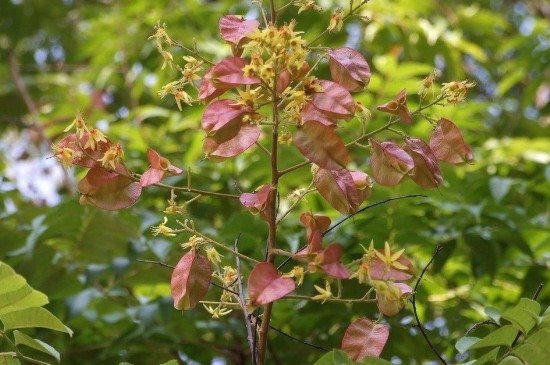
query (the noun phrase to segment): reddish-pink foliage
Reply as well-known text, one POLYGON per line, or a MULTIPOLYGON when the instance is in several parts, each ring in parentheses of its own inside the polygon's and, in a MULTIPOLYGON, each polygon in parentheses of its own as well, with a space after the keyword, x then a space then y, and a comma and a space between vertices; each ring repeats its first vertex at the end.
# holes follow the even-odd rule
POLYGON ((261 130, 257 125, 244 124, 238 131, 238 133, 232 138, 222 142, 217 142, 215 138, 211 137, 206 138, 203 143, 203 151, 208 158, 214 161, 219 162, 231 157, 237 156, 252 146, 259 139, 261 130))
POLYGON ((341 279, 348 279, 351 274, 350 270, 344 265, 340 261, 341 257, 343 253, 342 246, 337 243, 332 243, 325 248, 322 253, 320 253, 315 257, 314 262, 317 265, 326 273, 331 276, 341 279))
POLYGON ((411 156, 406 153, 403 149, 393 142, 388 141, 380 143, 374 139, 370 139, 371 146, 373 147, 373 151, 370 163, 373 177, 377 183, 386 186, 394 186, 400 183, 406 178, 408 174, 414 167, 414 162, 411 156))
POLYGON ((350 172, 346 169, 334 170, 328 170, 319 168, 315 174, 314 179, 314 183, 318 191, 333 208, 344 214, 349 214, 355 212, 363 201, 360 193, 350 172))
POLYGON ((68 148, 74 151, 72 163, 74 165, 90 168, 97 167, 101 167, 101 163, 97 162, 98 160, 102 158, 105 152, 111 147, 112 143, 107 139, 107 142, 96 142, 96 149, 84 148, 90 138, 88 133, 86 133, 79 139, 76 133, 71 133, 57 143, 57 147, 61 149, 64 148, 68 148))
MULTIPOLYGON (((384 262, 377 256, 373 258, 369 266, 369 271, 371 279, 375 280, 392 281, 406 281, 412 278, 415 272, 414 264, 405 256, 401 255, 396 261, 402 265, 406 266, 406 270, 401 270, 396 268, 392 266, 388 268, 384 262)), ((377 251, 384 255, 384 249, 380 249, 377 251)))
POLYGON ((154 150, 148 147, 147 155, 150 166, 148 170, 144 172, 140 179, 140 185, 143 187, 155 184, 159 182, 164 176, 167 173, 175 175, 181 174, 183 170, 173 165, 164 157, 154 150))
POLYGON ((323 92, 316 92, 311 95, 311 103, 314 107, 327 116, 327 117, 335 122, 341 119, 348 120, 352 118, 355 112, 356 105, 349 91, 337 83, 327 80, 319 80, 319 84, 323 87, 323 92))
POLYGON ((342 47, 336 49, 330 50, 326 53, 329 55, 329 63, 332 79, 336 82, 344 87, 351 92, 360 91, 369 84, 371 73, 370 68, 367 62, 361 54, 355 50, 349 47, 342 47))
POLYGON ((250 273, 248 281, 248 289, 250 301, 253 306, 257 306, 269 303, 281 298, 290 293, 295 289, 295 282, 290 278, 282 277, 275 266, 268 262, 259 262, 250 273))
POLYGON ((83 194, 81 202, 90 204, 106 210, 119 210, 131 206, 138 200, 142 190, 140 183, 135 181, 128 177, 114 171, 109 171, 103 168, 97 167, 90 169, 82 180, 78 184, 79 191, 83 194))
POLYGON ((202 129, 206 132, 208 137, 212 137, 216 142, 220 143, 231 139, 236 135, 243 125, 243 116, 253 114, 254 110, 250 107, 237 104, 237 101, 230 99, 224 99, 220 100, 217 100, 211 103, 206 107, 202 117, 201 124, 202 129))
POLYGON ((271 184, 263 184, 255 193, 242 193, 239 199, 242 205, 248 209, 252 214, 257 214, 262 212, 265 210, 271 191, 271 184))
POLYGON ((365 317, 362 317, 353 322, 347 329, 343 338, 341 347, 353 361, 361 362, 365 357, 370 356, 379 357, 389 337, 389 328, 383 324, 374 322, 365 317))
POLYGON ((247 34, 251 33, 255 30, 258 29, 259 23, 256 19, 248 20, 244 20, 241 16, 231 15, 225 15, 220 18, 219 23, 219 27, 220 33, 223 39, 232 44, 240 47, 248 42, 247 34))
POLYGON ((306 228, 308 243, 306 248, 297 252, 295 255, 295 259, 313 259, 318 253, 322 251, 322 233, 329 228, 331 221, 329 217, 321 215, 314 215, 309 212, 305 212, 300 217, 300 221, 306 228))
POLYGON ((199 301, 206 295, 211 281, 212 274, 210 261, 204 256, 197 252, 197 250, 193 249, 185 254, 179 261, 174 270, 171 277, 171 291, 175 308, 185 310, 194 308, 199 301))
POLYGON ((451 121, 442 117, 431 135, 429 145, 434 154, 438 160, 458 165, 470 162, 473 160, 473 153, 471 148, 464 140, 459 128, 451 121))
POLYGON ((330 170, 339 170, 346 166, 349 161, 349 155, 344 144, 338 135, 334 132, 332 128, 315 121, 308 121, 294 133, 294 143, 303 155, 312 162, 323 168, 330 170))
POLYGON ((377 110, 389 113, 398 116, 400 120, 406 124, 412 124, 413 121, 412 116, 407 106, 406 101, 406 89, 403 89, 394 99, 384 104, 377 107, 377 110))
POLYGON ((404 147, 403 148, 412 158, 414 162, 414 168, 410 171, 409 176, 415 183, 424 188, 431 188, 438 187, 444 181, 436 157, 426 143, 419 139, 415 138, 406 138, 404 147))

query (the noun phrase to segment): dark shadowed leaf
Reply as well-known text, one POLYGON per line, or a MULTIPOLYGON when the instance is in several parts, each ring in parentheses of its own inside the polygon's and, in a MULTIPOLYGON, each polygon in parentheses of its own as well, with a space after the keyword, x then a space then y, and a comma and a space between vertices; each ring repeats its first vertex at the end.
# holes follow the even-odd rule
POLYGON ((179 261, 174 270, 171 277, 171 291, 175 308, 185 310, 194 308, 199 301, 206 295, 209 287, 212 274, 210 261, 204 256, 197 252, 197 250, 193 249, 185 254, 179 261))
POLYGON ((367 356, 379 357, 388 339, 389 333, 389 329, 386 325, 374 322, 364 316, 353 322, 347 329, 343 338, 341 348, 349 355, 352 360, 360 362, 367 356))
POLYGON ((346 166, 349 161, 349 156, 345 146, 339 136, 334 133, 333 129, 315 121, 308 121, 294 134, 294 142, 302 154, 312 162, 323 168, 330 170, 339 170, 346 166))
POLYGON ((292 292, 295 288, 295 283, 291 278, 281 277, 281 275, 273 264, 266 262, 259 262, 250 273, 248 281, 248 290, 251 304, 255 306, 269 303, 278 299, 292 292))

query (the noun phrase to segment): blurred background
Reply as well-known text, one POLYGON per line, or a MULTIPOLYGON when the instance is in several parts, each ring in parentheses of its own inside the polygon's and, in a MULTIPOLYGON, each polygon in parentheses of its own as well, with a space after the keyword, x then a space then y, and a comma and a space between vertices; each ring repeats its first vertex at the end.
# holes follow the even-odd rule
MULTIPOLYGON (((76 332, 73 338, 46 330, 32 333, 60 350, 63 364, 159 364, 174 358, 183 364, 245 364, 247 346, 240 312, 215 321, 201 308, 183 313, 173 310, 169 289, 170 269, 136 260, 147 259, 175 264, 182 252, 177 244, 186 240, 184 234, 170 240, 152 236, 149 228, 161 222, 169 193, 155 188, 148 189, 135 206, 115 213, 79 205, 76 183, 86 172, 80 168, 64 171, 52 156, 50 145, 60 138, 77 111, 112 139, 123 143, 127 165, 135 171, 146 171, 146 147, 155 148, 182 169, 191 168, 193 187, 232 193, 252 190, 266 181, 270 169, 264 156, 248 153, 219 165, 202 159, 202 132, 198 131, 202 107, 177 108, 172 98, 159 99, 159 88, 177 78, 177 70, 161 69, 162 59, 149 37, 158 23, 165 23, 171 37, 191 48, 195 39, 198 48, 208 59, 219 60, 232 52, 220 39, 217 23, 222 14, 241 14, 249 18, 259 17, 258 7, 247 1, 147 0, 0 0, 0 257, 51 298, 48 308, 76 332)), ((423 193, 429 197, 397 201, 366 211, 327 237, 344 245, 345 262, 357 258, 371 239, 380 248, 387 239, 404 248, 420 270, 429 261, 437 244, 444 247, 421 284, 417 298, 419 313, 436 348, 453 363, 461 360, 453 345, 475 322, 484 320, 484 306, 507 307, 522 297, 531 297, 539 283, 549 283, 550 246, 550 4, 544 0, 372 1, 364 7, 363 18, 351 18, 339 33, 323 37, 319 42, 328 47, 347 45, 358 49, 370 63, 373 75, 369 87, 354 97, 373 111, 406 86, 411 110, 417 104, 421 81, 435 66, 443 72, 439 82, 468 79, 477 83, 463 104, 433 110, 433 114, 454 120, 475 152, 475 163, 462 167, 444 166, 445 184, 438 190, 424 191, 409 181, 393 189, 375 186, 370 202, 405 194, 423 193)), ((359 316, 375 316, 376 306, 322 304, 287 300, 274 305, 273 325, 296 337, 327 348, 338 347, 347 324, 359 316)), ((240 208, 237 202, 205 199, 190 207, 186 215, 204 232, 230 244, 242 232, 240 250, 255 256, 264 243, 266 225, 240 208)), ((388 319, 391 335, 382 356, 397 364, 435 364, 435 358, 413 325, 410 305, 397 316, 388 319)), ((273 332, 270 338, 270 364, 312 363, 324 353, 273 332)), ((317 196, 312 195, 286 222, 279 246, 293 251, 305 241, 305 231, 297 219, 302 210, 325 211, 335 220, 341 218, 317 196)), ((331 13, 337 6, 348 7, 349 1, 317 1, 326 12, 301 12, 297 27, 310 41, 328 26, 331 13)), ((289 174, 283 184, 282 195, 310 184, 308 169, 289 174)), ((418 122, 405 131, 426 141, 430 132, 430 123, 418 122)), ((368 153, 352 148, 357 168, 368 172, 368 153)), ((300 155, 290 147, 282 151, 283 161, 300 162, 300 155)), ((341 129, 344 139, 358 132, 359 124, 353 121, 341 129)), ((546 285, 538 299, 544 306, 550 305, 550 289, 546 285)), ((298 7, 292 7, 280 16, 281 23, 296 17, 298 7)), ((360 297, 365 289, 351 283, 345 294, 360 297)), ((388 117, 374 112, 371 128, 382 125, 388 117)), ((329 78, 328 64, 321 64, 318 77, 329 78)), ((168 183, 186 185, 186 178, 171 177, 168 183)), ((313 281, 298 290, 310 295, 313 281)), ((215 300, 221 294, 212 287, 208 297, 215 300)), ((183 50, 173 50, 174 59, 181 60, 183 50)))

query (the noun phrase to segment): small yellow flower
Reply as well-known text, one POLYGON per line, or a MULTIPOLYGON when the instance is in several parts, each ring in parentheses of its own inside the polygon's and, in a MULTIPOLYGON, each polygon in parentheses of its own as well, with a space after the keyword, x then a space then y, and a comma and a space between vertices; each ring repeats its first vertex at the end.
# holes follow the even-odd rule
POLYGON ((399 270, 407 270, 406 266, 397 261, 402 254, 406 249, 402 249, 396 252, 392 253, 388 242, 386 240, 384 254, 377 251, 374 251, 376 255, 385 265, 386 270, 389 271, 392 266, 399 270))
POLYGON ((201 237, 194 235, 190 237, 188 241, 182 244, 181 245, 182 248, 185 249, 189 248, 194 249, 198 247, 201 244, 205 242, 205 240, 201 237))
POLYGON ((117 143, 109 148, 104 154, 102 158, 97 160, 99 161, 103 167, 108 168, 115 170, 118 164, 120 164, 121 159, 123 156, 123 151, 121 145, 117 143))
POLYGON ((225 285, 229 286, 235 283, 237 279, 238 274, 236 269, 232 267, 228 266, 224 266, 223 269, 223 274, 222 279, 225 285))
POLYGON ((168 221, 167 217, 164 217, 164 219, 163 223, 162 223, 157 226, 151 228, 152 231, 154 236, 156 236, 160 234, 162 235, 171 237, 176 236, 175 230, 171 228, 166 226, 167 221, 168 221))
POLYGON ((338 32, 340 31, 343 25, 342 10, 343 9, 339 8, 332 15, 327 30, 332 33, 333 31, 338 32))
POLYGON ((303 267, 299 266, 294 266, 292 270, 289 272, 282 275, 283 277, 287 277, 294 278, 297 280, 296 286, 300 286, 303 282, 305 272, 303 267))
POLYGON ((75 153, 75 151, 67 147, 65 147, 61 148, 55 145, 52 145, 52 148, 58 161, 62 163, 64 169, 67 169, 72 166, 75 153))
POLYGON ((325 282, 325 289, 322 288, 316 285, 314 285, 314 287, 320 294, 317 295, 312 297, 313 300, 322 300, 322 304, 323 303, 328 299, 332 298, 333 296, 331 289, 330 283, 326 279, 325 282))
POLYGON ((472 88, 476 85, 474 81, 463 80, 465 81, 454 81, 447 83, 443 83, 442 86, 441 95, 445 96, 448 102, 453 103, 457 103, 463 101, 465 98, 467 91, 472 88))
POLYGON ((70 130, 75 126, 76 126, 76 133, 78 137, 78 138, 82 138, 83 135, 89 131, 85 121, 84 120, 81 113, 79 111, 75 117, 75 118, 69 126, 64 129, 64 133, 70 130))
POLYGON ((107 142, 107 140, 104 134, 99 130, 95 128, 94 128, 89 131, 88 136, 88 141, 87 139, 85 146, 84 144, 84 149, 89 148, 95 151, 96 147, 99 142, 107 142))
POLYGON ((178 91, 179 92, 174 93, 175 100, 180 111, 182 110, 181 103, 179 102, 183 101, 185 104, 189 105, 192 105, 193 100, 190 95, 186 92, 182 90, 178 91))
POLYGON ((204 308, 212 315, 212 318, 217 319, 228 314, 232 312, 232 310, 230 309, 225 308, 220 305, 215 308, 210 307, 203 304, 204 308))
POLYGON ((206 249, 206 254, 208 259, 212 264, 217 265, 220 263, 221 263, 221 259, 222 255, 220 255, 218 251, 213 247, 206 249))
POLYGON ((173 58, 172 54, 168 51, 162 50, 161 53, 162 56, 164 61, 161 67, 161 71, 162 69, 163 71, 166 66, 167 65, 172 69, 173 58))

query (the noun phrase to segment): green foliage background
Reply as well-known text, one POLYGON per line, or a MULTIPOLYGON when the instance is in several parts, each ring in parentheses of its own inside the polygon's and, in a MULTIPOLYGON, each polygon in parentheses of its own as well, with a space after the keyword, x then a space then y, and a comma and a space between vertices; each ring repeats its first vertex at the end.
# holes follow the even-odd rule
MULTIPOLYGON (((175 358, 206 364, 223 357, 228 363, 246 363, 241 354, 247 347, 240 312, 223 320, 213 320, 200 309, 182 313, 174 310, 169 295, 170 269, 135 261, 143 258, 175 264, 181 252, 178 245, 185 237, 168 240, 152 236, 148 227, 161 221, 167 192, 149 188, 136 207, 113 213, 79 205, 70 175, 61 186, 62 202, 52 207, 33 203, 19 193, 13 182, 26 177, 8 173, 15 163, 48 158, 44 148, 58 137, 79 108, 87 120, 105 128, 111 138, 122 140, 130 167, 144 172, 147 145, 160 151, 176 165, 191 168, 193 187, 237 194, 264 183, 269 172, 264 156, 249 153, 219 165, 202 159, 202 133, 197 131, 202 109, 185 107, 181 113, 170 99, 159 100, 158 89, 176 77, 176 71, 160 70, 161 60, 152 42, 147 40, 159 20, 166 23, 171 36, 189 46, 196 44, 210 59, 220 59, 231 52, 221 41, 217 29, 218 16, 228 13, 258 16, 257 10, 246 1, 92 1, 2 1, 0 16, 0 128, 3 146, 19 139, 26 146, 13 158, 4 146, 0 169, 0 257, 51 299, 48 308, 76 332, 72 338, 45 331, 32 333, 60 351, 63 364, 121 363, 156 364, 175 358)), ((396 95, 404 86, 412 94, 435 65, 443 71, 442 82, 467 78, 478 82, 465 103, 435 112, 456 122, 475 151, 474 165, 444 168, 445 185, 438 191, 422 191, 410 181, 395 189, 376 186, 370 202, 410 193, 424 193, 429 197, 399 201, 369 210, 327 237, 344 245, 346 259, 355 258, 372 238, 379 247, 388 239, 405 248, 420 269, 427 263, 438 243, 444 247, 418 291, 419 312, 436 347, 453 362, 461 359, 453 345, 473 323, 484 319, 484 306, 511 306, 521 297, 531 297, 539 283, 549 283, 550 245, 550 10, 544 1, 373 1, 366 6, 367 24, 353 18, 340 33, 320 40, 327 46, 351 45, 364 53, 374 73, 367 91, 356 96, 371 110, 396 95)), ((345 328, 355 317, 376 313, 376 307, 282 301, 274 306, 273 325, 299 338, 327 348, 339 347, 345 328)), ((230 244, 242 232, 240 251, 253 255, 264 244, 266 226, 243 210, 237 202, 203 199, 186 213, 202 230, 230 244)), ((389 319, 392 334, 382 356, 397 363, 418 364, 436 360, 412 324, 411 309, 389 319)), ((272 332, 270 339, 271 363, 312 363, 324 353, 272 332)), ((297 25, 310 40, 327 27, 330 15, 305 12, 297 25)), ((297 222, 298 212, 289 218, 279 245, 293 249, 304 242, 305 232, 297 222)), ((309 171, 299 170, 289 175, 281 194, 309 184, 309 171)), ((339 218, 320 198, 311 196, 300 209, 326 210, 334 220, 339 218)), ((352 150, 358 168, 368 171, 368 155, 361 149, 352 150)), ((430 128, 427 123, 415 123, 408 132, 426 138, 430 128)), ((284 163, 300 162, 299 154, 291 148, 282 150, 284 163)), ((550 289, 546 286, 538 298, 544 309, 550 302, 550 289)), ((344 127, 342 136, 351 136, 359 126, 352 122, 344 127)), ((386 117, 375 112, 372 125, 382 125, 386 117)), ((326 10, 348 3, 320 2, 326 10)), ((480 328, 475 334, 482 337, 489 329, 480 328)), ((294 9, 281 17, 288 22, 294 9)), ((361 295, 357 286, 347 293, 361 295)), ((298 290, 309 293, 311 283, 298 290)), ((185 184, 178 176, 169 182, 185 184)), ((175 60, 185 55, 176 50, 175 60)), ((320 70, 328 75, 326 63, 320 70)), ((39 179, 48 179, 48 170, 39 179)), ((210 296, 219 295, 212 287, 210 296)))

